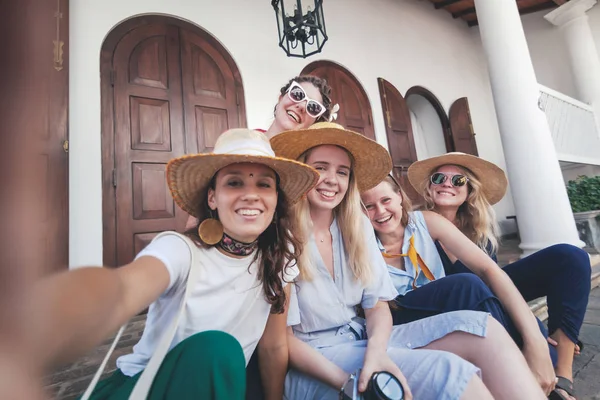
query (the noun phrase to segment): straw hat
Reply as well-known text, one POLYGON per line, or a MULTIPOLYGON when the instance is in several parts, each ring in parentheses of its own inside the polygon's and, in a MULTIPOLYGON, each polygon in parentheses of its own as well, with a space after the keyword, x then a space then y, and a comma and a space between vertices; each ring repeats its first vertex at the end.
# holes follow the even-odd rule
POLYGON ((279 177, 279 186, 291 204, 307 193, 318 181, 319 175, 317 171, 303 163, 277 157, 270 146, 268 138, 263 133, 248 129, 231 129, 220 135, 215 144, 213 152, 187 155, 170 160, 167 166, 167 182, 172 196, 178 205, 186 212, 196 217, 197 208, 202 198, 206 195, 209 183, 213 177, 220 169, 235 163, 256 163, 264 165, 275 171, 279 177))
POLYGON ((503 198, 506 192, 508 183, 507 178, 503 170, 494 164, 475 156, 459 152, 452 152, 443 155, 415 162, 408 169, 408 177, 411 184, 419 193, 423 193, 429 182, 430 176, 436 169, 444 165, 456 165, 470 170, 477 178, 481 182, 484 195, 490 204, 495 204, 503 198))
POLYGON ((286 131, 271 138, 271 145, 277 155, 283 157, 296 160, 305 152, 310 149, 322 145, 337 145, 347 150, 352 156, 354 160, 353 171, 358 187, 361 192, 374 187, 382 181, 392 169, 392 161, 387 149, 376 142, 358 133, 345 129, 341 125, 330 122, 320 122, 312 125, 308 128, 303 130, 286 131))

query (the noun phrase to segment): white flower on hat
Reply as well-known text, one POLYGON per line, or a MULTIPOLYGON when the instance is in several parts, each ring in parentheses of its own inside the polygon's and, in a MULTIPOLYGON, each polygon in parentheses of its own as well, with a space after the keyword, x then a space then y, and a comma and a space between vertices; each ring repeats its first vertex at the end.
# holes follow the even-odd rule
POLYGON ((339 104, 336 103, 333 107, 329 117, 329 122, 332 122, 333 120, 337 120, 337 112, 338 112, 340 108, 339 104))

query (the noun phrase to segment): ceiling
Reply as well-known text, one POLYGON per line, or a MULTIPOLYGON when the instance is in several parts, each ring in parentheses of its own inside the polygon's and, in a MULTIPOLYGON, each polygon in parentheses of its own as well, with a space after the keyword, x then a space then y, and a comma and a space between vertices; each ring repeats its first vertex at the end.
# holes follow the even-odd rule
MULTIPOLYGON (((428 0, 434 5, 435 9, 442 9, 446 11, 454 18, 459 18, 466 22, 469 27, 475 26, 478 24, 475 9, 474 0, 428 0)), ((569 1, 570 0, 515 0, 519 9, 520 14, 522 15, 555 8, 569 1)), ((486 0, 489 1, 499 1, 497 0, 486 0)))

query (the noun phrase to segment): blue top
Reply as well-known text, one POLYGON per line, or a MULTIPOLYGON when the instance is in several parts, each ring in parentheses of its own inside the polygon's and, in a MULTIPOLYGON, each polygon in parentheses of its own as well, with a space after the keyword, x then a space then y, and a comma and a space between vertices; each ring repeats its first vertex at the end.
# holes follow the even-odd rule
MULTIPOLYGON (((467 266, 458 259, 453 263, 443 248, 439 241, 435 241, 435 245, 442 262, 445 272, 448 275, 456 273, 465 272, 470 272, 467 266)), ((490 256, 494 262, 498 263, 496 253, 491 250, 491 244, 488 243, 488 245, 484 251, 490 256)))
MULTIPOLYGON (((424 217, 421 211, 409 212, 409 222, 405 230, 402 249, 403 255, 408 252, 410 238, 414 235, 414 244, 417 251, 433 275, 436 280, 446 276, 443 264, 435 244, 429 233, 424 217)), ((405 271, 387 264, 388 271, 394 285, 399 294, 403 295, 412 290, 414 281, 416 287, 422 286, 430 282, 421 269, 415 280, 415 267, 412 262, 408 257, 404 257, 404 261, 405 271)), ((380 251, 386 251, 379 240, 377 241, 380 251)))
POLYGON ((334 279, 330 274, 322 259, 313 234, 303 251, 309 251, 316 270, 312 280, 308 281, 297 279, 292 287, 288 316, 288 326, 292 326, 295 336, 305 341, 323 340, 336 335, 339 328, 349 324, 357 315, 356 305, 360 305, 365 309, 373 308, 378 301, 389 301, 394 299, 398 294, 386 270, 386 264, 381 253, 377 250, 376 239, 370 222, 366 216, 362 215, 365 234, 366 245, 371 260, 370 265, 373 270, 371 284, 367 287, 363 286, 362 281, 356 280, 348 263, 347 255, 337 219, 331 224, 333 263, 334 279))

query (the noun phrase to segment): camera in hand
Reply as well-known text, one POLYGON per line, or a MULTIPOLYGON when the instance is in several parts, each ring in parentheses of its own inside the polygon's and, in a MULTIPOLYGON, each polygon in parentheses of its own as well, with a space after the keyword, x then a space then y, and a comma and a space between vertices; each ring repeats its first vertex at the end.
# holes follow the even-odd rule
POLYGON ((370 379, 366 390, 362 394, 358 390, 358 385, 361 369, 358 369, 355 373, 351 374, 348 380, 340 392, 339 399, 342 400, 404 400, 404 390, 400 382, 396 377, 389 373, 384 371, 374 373, 370 379))

